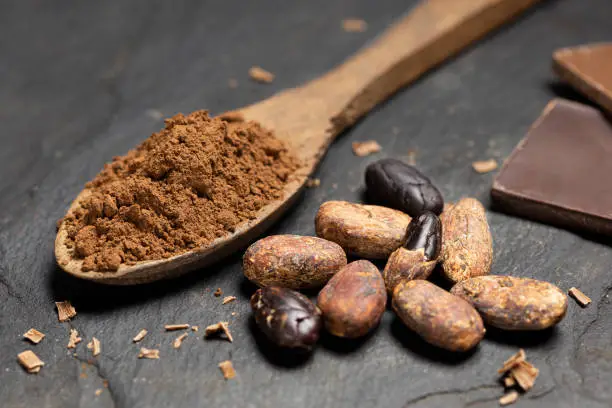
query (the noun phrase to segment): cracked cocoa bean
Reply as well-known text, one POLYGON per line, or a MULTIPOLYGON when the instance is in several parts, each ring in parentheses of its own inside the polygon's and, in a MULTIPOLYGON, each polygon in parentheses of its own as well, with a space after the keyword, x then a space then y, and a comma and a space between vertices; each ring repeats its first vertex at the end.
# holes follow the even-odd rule
POLYGON ((285 288, 272 286, 258 289, 252 297, 250 301, 256 324, 269 340, 280 347, 295 348, 310 350, 318 341, 321 327, 321 311, 305 296, 298 292, 285 288))
POLYGON ((248 248, 243 257, 243 267, 244 275, 251 281, 260 286, 280 286, 295 289, 317 288, 322 286, 341 268, 347 264, 346 254, 338 244, 321 238, 295 235, 277 235, 266 237, 255 242, 248 248))
POLYGON ((385 310, 387 295, 384 282, 377 267, 367 260, 361 260, 350 263, 333 276, 319 294, 317 304, 323 314, 323 320, 326 328, 332 335, 348 338, 355 338, 363 336, 372 330, 378 325, 385 310))
POLYGON ((471 198, 463 198, 455 204, 450 206, 441 214, 442 230, 442 247, 440 259, 445 277, 455 283, 474 277, 488 274, 491 268, 492 260, 492 239, 484 207, 478 200, 471 198))
POLYGON ((402 321, 412 330, 427 342, 438 347, 452 351, 466 351, 476 346, 484 337, 485 331, 482 319, 474 307, 462 298, 453 295, 427 281, 421 280, 404 281, 396 286, 393 293, 392 304, 393 308, 402 321))
POLYGON ((397 209, 406 213, 412 217, 416 217, 426 211, 430 211, 436 214, 440 214, 443 208, 444 202, 441 194, 428 178, 422 174, 415 168, 396 159, 387 158, 379 160, 367 166, 365 177, 368 197, 377 203, 397 209))
POLYGON ((550 283, 533 279, 491 275, 472 278, 458 283, 451 289, 452 293, 470 302, 479 312, 486 323, 492 326, 507 330, 542 330, 553 326, 560 322, 565 315, 567 308, 567 297, 558 287, 550 283))
POLYGON ((357 256, 370 259, 385 259, 396 249, 402 245, 406 230, 411 220, 409 216, 397 210, 379 206, 356 204, 343 201, 327 201, 320 206, 315 219, 315 229, 318 236, 337 243, 348 253, 357 256))

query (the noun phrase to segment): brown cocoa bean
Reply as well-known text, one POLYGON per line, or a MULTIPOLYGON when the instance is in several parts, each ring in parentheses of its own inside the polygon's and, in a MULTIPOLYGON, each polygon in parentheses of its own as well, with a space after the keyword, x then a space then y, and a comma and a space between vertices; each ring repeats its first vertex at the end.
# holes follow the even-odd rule
POLYGON ((484 208, 478 200, 471 198, 464 198, 444 211, 441 216, 442 226, 442 248, 440 256, 444 274, 449 280, 455 283, 477 276, 485 275, 490 272, 492 261, 492 240, 484 208))
POLYGON ((384 282, 378 268, 370 262, 365 260, 361 260, 350 263, 334 275, 319 294, 317 304, 323 314, 323 318, 326 329, 335 336, 350 338, 357 338, 366 334, 378 325, 385 310, 387 295, 384 282))
POLYGON ((316 216, 315 223, 316 232, 318 236, 337 243, 348 253, 360 257, 372 259, 385 259, 396 249, 402 245, 406 230, 411 218, 407 215, 399 211, 379 206, 355 204, 343 201, 329 201, 322 204, 316 216))
POLYGON ((335 243, 315 237, 292 235, 276 235, 266 237, 255 242, 248 248, 243 257, 243 267, 244 275, 251 281, 260 286, 279 286, 294 289, 316 288, 322 286, 340 269, 347 264, 346 255, 340 246, 335 243))
POLYGON ((430 275, 436 264, 436 260, 428 261, 423 248, 415 250, 409 250, 405 248, 399 248, 391 254, 383 271, 383 277, 388 293, 392 294, 394 289, 400 282, 418 279, 426 280, 430 275))
POLYGON ((459 297, 453 295, 427 281, 421 280, 403 281, 395 287, 392 300, 393 309, 405 324, 428 343, 450 351, 466 351, 476 346, 482 339, 485 333, 483 322, 477 311, 466 301, 459 297))
POLYGON ((521 278, 492 275, 472 278, 456 284, 450 292, 461 297, 471 303, 479 312, 486 323, 492 326, 507 330, 540 330, 548 328, 560 322, 566 313, 567 305, 567 297, 558 287, 550 283, 527 278, 521 278))

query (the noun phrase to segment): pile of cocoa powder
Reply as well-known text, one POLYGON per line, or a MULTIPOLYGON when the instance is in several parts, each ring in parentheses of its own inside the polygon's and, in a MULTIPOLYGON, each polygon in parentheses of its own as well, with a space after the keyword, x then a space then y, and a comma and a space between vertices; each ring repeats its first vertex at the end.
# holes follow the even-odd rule
POLYGON ((84 258, 82 270, 115 271, 122 263, 131 264, 137 261, 166 258, 206 244, 233 231, 242 222, 256 218, 260 209, 268 203, 282 197, 284 186, 299 165, 298 161, 274 135, 254 122, 228 121, 210 117, 206 111, 197 111, 186 116, 179 114, 167 120, 163 130, 154 134, 125 156, 114 158, 86 187, 91 194, 81 201, 79 208, 67 215, 64 221, 68 234, 68 246, 74 248, 74 257, 84 258))

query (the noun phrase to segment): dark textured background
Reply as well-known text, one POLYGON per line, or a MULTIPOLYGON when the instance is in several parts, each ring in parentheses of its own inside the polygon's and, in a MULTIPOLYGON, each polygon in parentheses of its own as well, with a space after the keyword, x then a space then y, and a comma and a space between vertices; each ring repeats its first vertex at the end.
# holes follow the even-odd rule
MULTIPOLYGON (((278 353, 251 332, 248 299, 253 289, 242 277, 239 252, 227 261, 174 281, 132 288, 101 287, 67 277, 56 268, 52 250, 56 223, 79 190, 113 155, 122 154, 163 125, 159 116, 207 108, 216 113, 266 98, 281 89, 303 83, 342 61, 416 3, 399 0, 233 1, 160 2, 131 0, 111 1, 0 1, 0 403, 3 407, 161 407, 180 406, 257 407, 423 407, 490 407, 503 392, 495 377, 499 364, 521 345, 541 372, 535 386, 516 407, 609 407, 612 400, 612 304, 610 299, 612 254, 608 242, 489 211, 489 218, 495 243, 494 273, 536 277, 554 282, 565 290, 576 284, 593 298, 593 304, 583 311, 571 300, 566 319, 554 330, 540 334, 514 335, 492 332, 473 354, 462 357, 443 354, 423 344, 388 312, 376 334, 360 342, 344 342, 325 337, 311 359, 301 362, 278 353), (179 351, 170 346, 177 333, 163 333, 162 324, 184 322, 204 326, 222 319, 230 320, 236 342, 202 341, 202 332, 188 337, 179 351), (47 364, 38 375, 27 375, 16 363, 17 352, 31 347, 47 364), (160 348, 161 360, 138 360, 132 337, 143 327, 151 332, 140 345, 160 348), (71 298, 79 313, 72 323, 58 323, 53 301, 71 298), (255 84, 247 79, 247 69, 257 63, 278 75, 272 85, 255 84), (344 33, 339 21, 350 16, 362 17, 370 23, 367 33, 344 33), (71 324, 87 339, 78 346, 76 358, 65 348, 71 324), (234 381, 224 381, 216 364, 230 357, 239 375, 234 381), (39 346, 29 346, 20 336, 32 326, 48 334, 39 346), (85 344, 94 335, 102 341, 102 355, 92 360, 85 344), (218 286, 239 300, 224 307, 211 293, 218 286), (106 378, 109 386, 99 397, 93 395, 106 378), (228 78, 239 80, 238 89, 228 89, 228 78)), ((382 156, 404 157, 410 148, 416 150, 418 167, 435 180, 449 202, 467 194, 478 197, 488 206, 492 174, 478 175, 470 167, 472 160, 507 156, 546 104, 554 95, 577 96, 555 83, 550 70, 551 54, 558 47, 611 39, 612 5, 609 0, 550 0, 394 97, 337 140, 318 171, 322 186, 307 191, 297 206, 271 232, 314 234, 313 217, 320 203, 329 199, 360 200, 364 166, 382 156), (375 138, 384 150, 365 159, 352 156, 350 142, 375 138)))

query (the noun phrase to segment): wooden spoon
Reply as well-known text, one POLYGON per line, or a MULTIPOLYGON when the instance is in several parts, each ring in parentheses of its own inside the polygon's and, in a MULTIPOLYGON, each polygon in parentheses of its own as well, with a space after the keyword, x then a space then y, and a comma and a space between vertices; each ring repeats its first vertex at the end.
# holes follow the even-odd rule
MULTIPOLYGON (((57 262, 63 270, 77 277, 110 284, 136 284, 177 276, 190 270, 208 265, 241 248, 256 238, 285 212, 296 201, 298 194, 335 137, 353 124, 376 105, 424 73, 517 14, 541 0, 424 0, 405 17, 391 27, 370 45, 327 74, 301 87, 284 91, 268 99, 239 110, 247 120, 253 120, 274 131, 305 164, 293 182, 287 184, 283 200, 270 203, 262 209, 257 219, 244 223, 233 233, 217 239, 206 246, 167 259, 138 262, 134 265, 121 265, 116 272, 82 272, 82 260, 72 258, 73 250, 66 246, 67 232, 65 224, 61 225, 56 238, 55 251, 57 262)), ((78 195, 68 211, 74 211, 90 193, 86 188, 78 195)))

